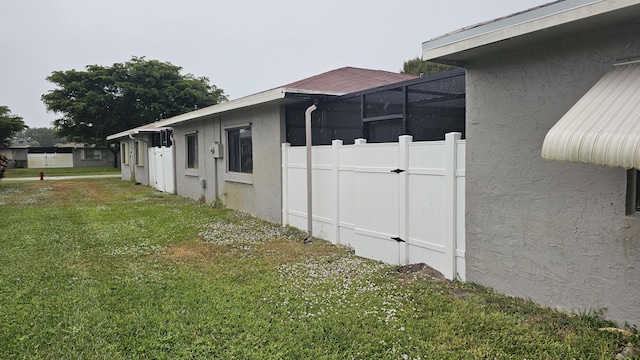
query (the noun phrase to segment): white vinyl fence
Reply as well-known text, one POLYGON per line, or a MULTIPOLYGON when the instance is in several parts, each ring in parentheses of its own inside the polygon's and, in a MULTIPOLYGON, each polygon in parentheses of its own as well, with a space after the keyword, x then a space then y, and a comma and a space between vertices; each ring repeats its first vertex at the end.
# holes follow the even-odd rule
POLYGON ((172 147, 161 147, 148 147, 149 171, 149 182, 151 186, 160 191, 167 193, 175 194, 174 167, 172 147))
MULTIPOLYGON (((412 136, 401 136, 398 143, 367 144, 364 139, 358 139, 354 145, 342 145, 342 140, 335 140, 332 145, 312 147, 312 201, 313 235, 331 242, 352 247, 357 255, 397 265, 424 263, 439 271, 448 279, 465 280, 464 182, 465 170, 465 141, 460 139, 460 133, 448 133, 444 141, 412 142, 412 136)), ((306 147, 292 147, 288 144, 282 144, 283 224, 307 230, 307 210, 306 147)))
POLYGON ((37 153, 31 154, 31 153, 27 155, 27 163, 29 168, 60 168, 73 167, 73 153, 37 153))

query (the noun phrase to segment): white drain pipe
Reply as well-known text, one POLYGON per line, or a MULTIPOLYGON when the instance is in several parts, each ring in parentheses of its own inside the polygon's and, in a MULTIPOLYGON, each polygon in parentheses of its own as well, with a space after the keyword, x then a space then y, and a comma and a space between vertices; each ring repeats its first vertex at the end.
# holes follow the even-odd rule
POLYGON ((312 112, 318 108, 315 104, 307 108, 305 112, 305 121, 306 143, 306 166, 307 188, 307 236, 304 240, 304 243, 309 243, 312 239, 312 165, 312 142, 311 119, 312 112))

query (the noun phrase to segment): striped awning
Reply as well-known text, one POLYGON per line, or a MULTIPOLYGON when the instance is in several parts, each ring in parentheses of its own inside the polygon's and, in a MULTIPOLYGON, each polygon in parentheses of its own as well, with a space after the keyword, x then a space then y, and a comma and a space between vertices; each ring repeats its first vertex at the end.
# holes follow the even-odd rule
POLYGON ((578 162, 617 167, 640 169, 640 62, 618 64, 593 86, 549 131, 546 136, 542 148, 542 157, 547 160, 578 162))

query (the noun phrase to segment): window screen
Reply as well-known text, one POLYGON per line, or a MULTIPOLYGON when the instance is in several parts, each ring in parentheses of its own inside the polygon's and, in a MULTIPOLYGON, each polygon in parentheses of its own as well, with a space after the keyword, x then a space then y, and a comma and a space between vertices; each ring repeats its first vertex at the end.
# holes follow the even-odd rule
POLYGON ((251 127, 243 127, 245 128, 231 129, 227 131, 228 137, 228 172, 251 173, 253 172, 252 139, 252 132, 251 127))

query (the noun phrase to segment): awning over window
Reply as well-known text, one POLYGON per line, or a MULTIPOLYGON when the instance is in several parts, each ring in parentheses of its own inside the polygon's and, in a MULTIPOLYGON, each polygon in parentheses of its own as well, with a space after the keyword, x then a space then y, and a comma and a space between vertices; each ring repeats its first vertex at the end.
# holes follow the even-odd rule
POLYGON ((578 162, 617 167, 640 169, 640 62, 618 64, 590 89, 547 133, 542 148, 542 157, 547 160, 578 162))

